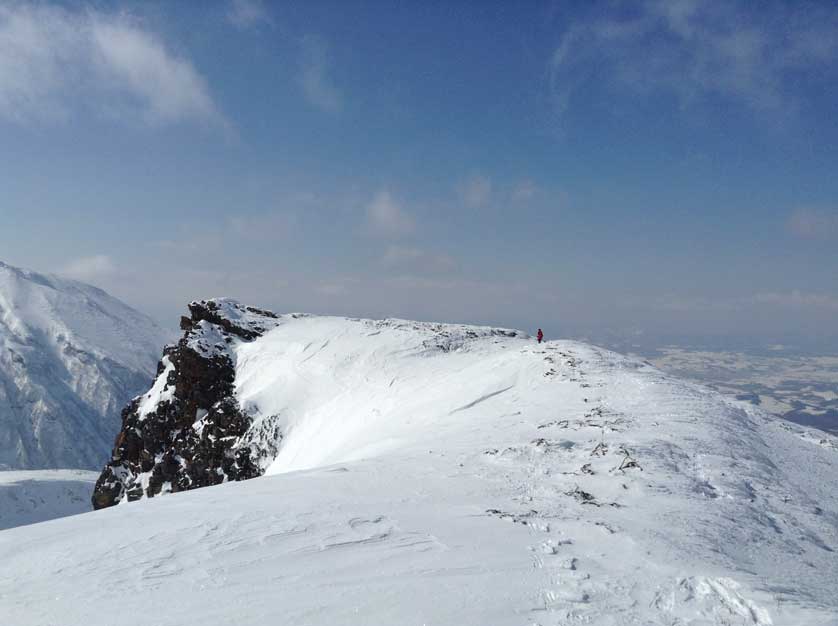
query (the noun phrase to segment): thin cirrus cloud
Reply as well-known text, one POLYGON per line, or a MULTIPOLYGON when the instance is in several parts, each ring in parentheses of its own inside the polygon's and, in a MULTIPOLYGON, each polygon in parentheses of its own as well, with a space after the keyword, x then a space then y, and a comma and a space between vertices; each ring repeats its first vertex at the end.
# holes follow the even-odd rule
POLYGON ((306 100, 313 106, 325 112, 332 113, 339 113, 343 108, 343 95, 341 91, 333 82, 330 75, 330 62, 329 49, 327 43, 323 38, 316 35, 306 35, 300 41, 299 76, 299 82, 306 100))
POLYGON ((18 123, 48 120, 58 121, 70 119, 84 109, 97 109, 96 113, 125 118, 139 118, 152 125, 163 125, 190 120, 227 128, 229 124, 214 102, 204 78, 187 58, 174 52, 154 33, 126 14, 101 12, 93 9, 72 10, 50 5, 13 2, 0 6, 0 117, 18 123))
POLYGON ((612 11, 578 22, 567 29, 549 64, 552 93, 561 113, 573 105, 574 94, 595 84, 642 93, 670 92, 686 105, 705 96, 720 95, 739 102, 752 110, 779 110, 795 105, 801 91, 793 87, 804 73, 831 67, 838 57, 838 39, 834 34, 838 25, 838 10, 826 4, 790 3, 780 7, 783 13, 778 20, 776 13, 763 12, 759 4, 743 2, 704 2, 697 0, 655 0, 632 5, 617 18, 612 11))
POLYGON ((261 24, 272 24, 273 21, 264 3, 260 0, 231 0, 227 16, 230 23, 238 28, 243 29, 249 28, 261 24))
POLYGON ((415 229, 415 220, 386 189, 378 192, 366 207, 366 227, 371 234, 386 238, 396 238, 413 233, 415 229))
POLYGON ((99 254, 70 260, 65 266, 59 269, 58 273, 77 280, 85 282, 96 282, 111 277, 116 273, 117 269, 112 259, 106 255, 99 254))

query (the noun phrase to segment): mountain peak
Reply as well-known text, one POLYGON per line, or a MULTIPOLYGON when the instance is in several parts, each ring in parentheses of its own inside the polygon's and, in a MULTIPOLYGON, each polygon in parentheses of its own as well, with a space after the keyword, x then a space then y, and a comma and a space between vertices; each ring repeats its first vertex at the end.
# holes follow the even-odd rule
POLYGON ((167 334, 147 317, 95 287, 76 281, 22 269, 0 262, 0 441, 7 442, 0 451, 0 467, 23 468, 96 467, 106 455, 113 436, 117 430, 119 410, 125 402, 147 385, 154 372, 156 355, 167 334))

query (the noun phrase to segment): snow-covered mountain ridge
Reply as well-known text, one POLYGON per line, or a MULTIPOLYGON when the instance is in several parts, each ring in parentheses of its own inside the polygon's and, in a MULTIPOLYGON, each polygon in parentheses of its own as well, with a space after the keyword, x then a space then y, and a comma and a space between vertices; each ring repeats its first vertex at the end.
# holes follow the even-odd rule
MULTIPOLYGON (((112 455, 97 484, 93 498, 94 507, 101 508, 118 503, 125 499, 129 501, 262 475, 274 461, 285 433, 290 433, 295 408, 272 406, 271 399, 253 399, 248 391, 240 392, 240 381, 251 379, 253 370, 247 363, 258 362, 257 369, 264 367, 261 346, 271 344, 256 340, 277 327, 301 327, 294 321, 311 320, 316 324, 325 322, 324 333, 334 332, 330 324, 355 324, 361 333, 356 339, 381 334, 380 328, 409 328, 422 336, 423 346, 445 352, 483 336, 519 337, 518 331, 400 321, 342 320, 338 318, 314 318, 301 314, 279 315, 227 299, 213 299, 189 304, 190 316, 181 318, 182 338, 176 345, 167 346, 158 368, 158 377, 149 393, 135 398, 123 412, 123 426, 112 455), (255 360, 251 348, 256 350, 255 360)), ((326 401, 332 400, 333 388, 324 387, 318 397, 326 401)), ((272 354, 269 358, 280 364, 286 357, 282 354, 272 354)), ((274 389, 284 386, 286 381, 269 381, 274 389)), ((321 441, 321 450, 330 444, 326 441, 321 441)))
POLYGON ((273 314, 221 299, 193 304, 175 360, 165 358, 152 391, 132 402, 123 432, 141 430, 109 465, 119 492, 141 502, 0 533, 0 607, 15 624, 105 624, 117 612, 157 624, 508 624, 693 625, 725 624, 834 626, 838 621, 838 489, 838 441, 829 435, 783 422, 707 389, 665 375, 645 363, 577 342, 552 341, 539 345, 521 332, 453 325, 273 314), (211 468, 223 483, 249 463, 266 477, 153 499, 146 498, 211 468), (184 348, 218 365, 221 374, 206 388, 181 366, 204 368, 184 348), (202 464, 198 473, 190 467, 197 451, 202 464))
POLYGON ((0 262, 0 468, 99 468, 107 456, 118 428, 120 411, 129 399, 147 387, 166 335, 153 321, 97 288, 80 282, 18 269, 0 262))

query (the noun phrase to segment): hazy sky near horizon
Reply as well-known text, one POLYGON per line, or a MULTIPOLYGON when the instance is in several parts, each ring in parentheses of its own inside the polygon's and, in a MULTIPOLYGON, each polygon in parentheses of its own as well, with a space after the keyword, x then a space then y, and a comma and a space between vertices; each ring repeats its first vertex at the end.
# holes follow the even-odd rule
POLYGON ((838 336, 838 6, 833 2, 703 2, 688 0, 633 2, 261 2, 253 0, 198 2, 4 2, 0 3, 0 261, 73 276, 102 287, 172 326, 190 299, 226 295, 278 310, 487 323, 546 330, 549 336, 586 332, 838 336))

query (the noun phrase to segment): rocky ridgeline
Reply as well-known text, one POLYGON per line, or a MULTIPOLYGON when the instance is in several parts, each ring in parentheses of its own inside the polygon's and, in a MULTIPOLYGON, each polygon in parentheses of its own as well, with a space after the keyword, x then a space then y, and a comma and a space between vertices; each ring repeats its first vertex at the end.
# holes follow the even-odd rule
POLYGON ((183 336, 177 344, 166 347, 158 368, 157 379, 150 392, 134 399, 122 412, 122 428, 116 439, 111 459, 103 470, 96 484, 92 498, 94 508, 99 509, 117 504, 125 499, 132 501, 157 495, 252 478, 262 474, 266 463, 272 459, 281 436, 270 420, 262 420, 257 424, 239 405, 234 395, 235 359, 233 348, 237 342, 252 341, 280 323, 280 318, 271 312, 242 305, 232 300, 219 299, 190 303, 190 317, 181 318, 183 336))

